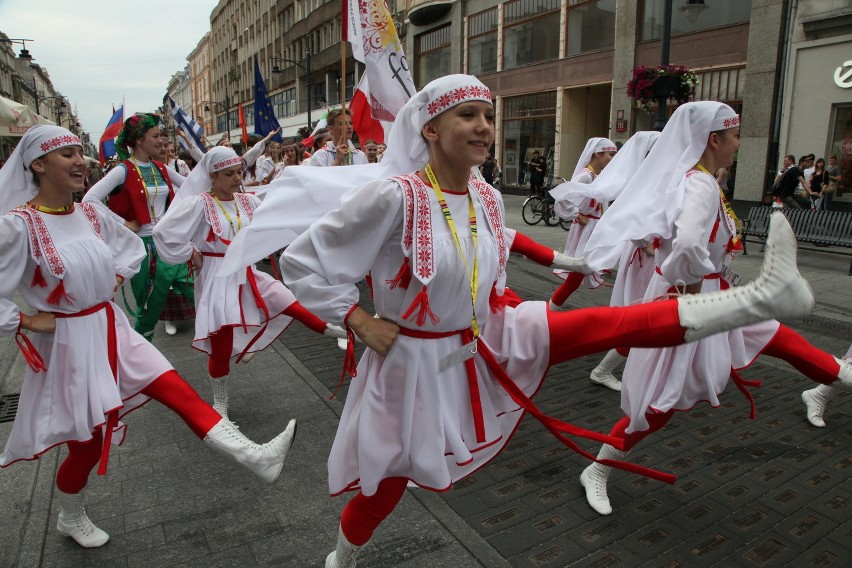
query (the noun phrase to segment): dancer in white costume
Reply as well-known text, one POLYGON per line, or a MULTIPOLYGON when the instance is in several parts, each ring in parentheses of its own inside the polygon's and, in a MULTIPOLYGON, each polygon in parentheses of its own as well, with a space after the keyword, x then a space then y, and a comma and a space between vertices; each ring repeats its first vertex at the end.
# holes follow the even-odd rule
POLYGON ((228 418, 228 394, 227 379, 230 372, 230 358, 241 358, 265 349, 296 319, 315 332, 345 338, 344 330, 329 325, 303 308, 290 291, 279 281, 249 265, 241 272, 222 277, 215 276, 229 245, 240 229, 250 225, 254 211, 261 202, 256 196, 240 192, 243 162, 232 148, 221 146, 210 149, 178 192, 170 209, 154 229, 154 240, 160 256, 170 263, 177 264, 192 260, 196 270, 196 310, 194 348, 209 354, 208 373, 214 396, 214 407, 223 417, 228 418))
POLYGON ((56 486, 60 511, 56 529, 87 548, 104 545, 110 537, 91 522, 85 513, 83 492, 92 469, 100 462, 98 473, 105 475, 111 443, 122 443, 126 429, 119 419, 152 398, 176 412, 207 445, 234 458, 270 484, 278 477, 295 432, 294 420, 277 438, 263 445, 253 443, 197 395, 149 341, 134 331, 112 298, 121 281, 137 272, 146 254, 141 239, 93 205, 72 203, 72 193, 82 189, 85 169, 81 139, 62 127, 34 126, 23 137, 0 173, 0 267, 0 335, 14 335, 28 365, 15 421, 0 460, 0 468, 21 460, 33 460, 57 445, 67 444, 69 452, 57 471, 56 486), (36 315, 27 315, 11 300, 17 290, 36 315))
MULTIPOLYGON (((555 198, 554 209, 560 217, 573 220, 566 241, 564 252, 565 256, 574 257, 581 256, 584 248, 598 220, 609 203, 588 197, 578 207, 563 207, 563 191, 568 184, 562 184, 549 192, 555 198)), ((591 184, 604 169, 616 153, 617 148, 613 142, 605 138, 590 138, 587 143, 575 167, 570 184, 591 184)), ((550 309, 559 309, 573 292, 583 283, 589 288, 596 288, 604 284, 604 273, 585 274, 555 269, 553 273, 566 281, 554 291, 549 303, 550 309)))
MULTIPOLYGON (((590 202, 609 204, 625 191, 634 171, 639 167, 658 138, 660 132, 645 131, 637 133, 628 140, 602 172, 590 184, 581 175, 579 181, 566 182, 550 191, 560 205, 561 214, 571 218, 590 202)), ((625 244, 624 251, 619 261, 618 271, 610 299, 610 306, 627 306, 641 301, 654 270, 653 257, 653 242, 638 241, 625 244)), ((613 373, 616 367, 626 359, 628 348, 617 348, 609 351, 590 375, 590 381, 616 391, 621 391, 621 382, 613 373)), ((586 242, 591 235, 590 231, 585 234, 586 242)))
POLYGON ((403 106, 390 134, 388 151, 382 163, 400 168, 396 177, 375 181, 342 197, 339 209, 328 214, 290 244, 281 261, 285 282, 306 307, 331 322, 344 322, 368 347, 351 385, 329 460, 329 492, 359 491, 343 510, 337 548, 326 559, 327 568, 354 567, 356 554, 398 502, 409 482, 439 492, 491 460, 507 443, 526 409, 569 444, 561 433, 576 434, 579 429, 542 415, 531 401, 549 365, 619 345, 671 345, 780 315, 808 313, 814 300, 795 267, 795 238, 782 216, 773 219, 768 269, 742 292, 713 295, 709 304, 689 297, 631 307, 550 312, 545 302, 523 302, 516 307, 492 306, 489 291, 499 294, 505 285, 506 246, 501 195, 485 183, 470 179, 470 170, 482 162, 494 138, 494 113, 489 90, 473 76, 450 75, 431 82, 403 106), (377 318, 359 308, 356 282, 371 273, 377 318), (782 304, 765 300, 785 293, 791 300, 782 304))
MULTIPOLYGON (((628 240, 659 238, 654 274, 644 296, 648 302, 676 293, 696 294, 696 300, 729 287, 727 265, 740 246, 735 217, 711 172, 730 165, 739 144, 739 117, 729 106, 714 102, 685 103, 675 111, 656 144, 631 181, 632 191, 623 193, 605 213, 586 248, 590 266, 605 265, 628 240)), ((598 460, 622 460, 637 442, 663 427, 677 410, 686 411, 704 400, 715 407, 730 378, 753 403, 746 387, 752 383, 742 380, 736 371, 749 366, 760 353, 784 359, 810 378, 821 383, 852 382, 849 365, 810 345, 805 339, 776 321, 765 321, 714 335, 690 344, 662 349, 631 349, 623 375, 622 408, 625 414, 609 435, 624 442, 622 449, 606 443, 598 455, 598 460)), ((586 468, 580 478, 590 506, 602 515, 613 512, 605 489, 611 468, 600 462, 586 468)), ((789 300, 787 294, 780 294, 769 300, 780 305, 789 300)))

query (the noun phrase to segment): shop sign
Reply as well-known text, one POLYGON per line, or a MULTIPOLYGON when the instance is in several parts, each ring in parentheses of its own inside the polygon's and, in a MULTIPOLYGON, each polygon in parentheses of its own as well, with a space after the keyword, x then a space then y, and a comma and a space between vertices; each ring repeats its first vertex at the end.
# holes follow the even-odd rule
POLYGON ((627 124, 626 120, 616 120, 616 131, 619 132, 626 132, 627 130, 627 124))
POLYGON ((834 81, 837 86, 841 88, 848 88, 852 87, 852 60, 846 61, 840 66, 835 69, 834 76, 834 81))

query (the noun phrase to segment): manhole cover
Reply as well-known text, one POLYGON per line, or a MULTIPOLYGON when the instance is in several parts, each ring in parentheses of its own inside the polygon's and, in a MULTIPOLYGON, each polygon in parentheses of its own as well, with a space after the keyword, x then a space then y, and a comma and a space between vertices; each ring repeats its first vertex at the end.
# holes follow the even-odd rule
POLYGON ((10 422, 14 420, 15 418, 18 406, 20 394, 11 394, 0 397, 0 423, 10 422))

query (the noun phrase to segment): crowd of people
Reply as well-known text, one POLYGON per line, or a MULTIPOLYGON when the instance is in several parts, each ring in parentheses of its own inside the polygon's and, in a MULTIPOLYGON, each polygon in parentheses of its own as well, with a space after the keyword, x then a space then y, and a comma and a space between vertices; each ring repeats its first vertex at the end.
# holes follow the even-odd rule
POLYGON ((307 145, 281 145, 268 135, 239 155, 227 138, 205 152, 189 143, 187 154, 177 156, 156 115, 138 114, 126 120, 116 143, 121 159, 75 203, 72 195, 85 189, 88 174, 79 137, 58 126, 35 126, 26 133, 0 174, 0 236, 9 246, 0 251, 0 332, 15 337, 28 365, 18 412, 0 466, 34 458, 62 443, 70 450, 57 473, 58 531, 86 547, 100 547, 110 539, 85 513, 83 494, 92 470, 106 474, 111 444, 123 440, 125 415, 151 398, 172 409, 205 444, 239 462, 267 482, 277 480, 297 430, 294 419, 271 442, 255 444, 228 419, 228 391, 233 365, 270 346, 295 319, 327 340, 345 342, 343 361, 353 378, 328 461, 329 494, 354 494, 342 510, 336 545, 326 558, 325 568, 354 568, 358 554, 411 486, 441 492, 498 456, 527 412, 563 443, 593 462, 578 477, 590 506, 602 515, 613 512, 605 488, 612 467, 670 482, 674 476, 628 462, 631 447, 701 401, 716 405, 729 380, 748 393, 739 372, 761 354, 783 359, 820 385, 803 394, 810 422, 818 427, 833 388, 852 387, 852 363, 819 350, 777 320, 807 315, 815 303, 809 287, 797 270, 795 238, 783 215, 772 215, 761 274, 753 282, 737 286, 729 264, 740 247, 738 223, 717 174, 730 165, 739 145, 739 117, 729 106, 712 101, 680 105, 662 133, 638 133, 619 151, 608 138, 590 138, 568 183, 551 190, 561 216, 574 220, 564 251, 553 251, 506 224, 501 195, 492 184, 498 170, 489 153, 495 138, 494 107, 489 89, 472 75, 449 75, 429 83, 403 106, 383 146, 372 139, 353 145, 351 117, 344 111, 330 112, 327 129, 307 145), (533 400, 552 365, 598 352, 608 352, 591 379, 621 393, 622 418, 608 434, 586 430, 541 412, 533 400), (207 353, 212 405, 189 386, 150 341, 170 302, 196 322, 191 346, 207 353), (326 193, 297 236, 272 244, 283 249, 280 280, 257 269, 239 243, 254 231, 298 214, 276 206, 283 187, 290 193, 326 193), (509 251, 554 269, 566 279, 549 300, 521 299, 506 285, 509 251), (582 283, 593 287, 616 265, 618 293, 609 306, 567 310, 561 305, 582 283), (133 326, 113 299, 128 278, 133 302, 122 296, 133 326), (597 456, 578 448, 575 437, 604 443, 597 456), (368 284, 375 313, 359 306, 361 282, 368 284), (354 366, 354 341, 366 344, 365 356, 354 366), (614 377, 614 364, 626 360, 622 382, 614 377), (31 310, 22 310, 11 300, 17 290, 31 310), (294 184, 298 178, 322 179, 324 185, 294 184))
POLYGON ((773 183, 772 194, 776 206, 799 209, 832 210, 832 205, 835 193, 841 180, 841 174, 836 155, 831 153, 828 157, 828 164, 824 158, 815 159, 815 154, 805 154, 797 161, 795 155, 786 155, 773 183))

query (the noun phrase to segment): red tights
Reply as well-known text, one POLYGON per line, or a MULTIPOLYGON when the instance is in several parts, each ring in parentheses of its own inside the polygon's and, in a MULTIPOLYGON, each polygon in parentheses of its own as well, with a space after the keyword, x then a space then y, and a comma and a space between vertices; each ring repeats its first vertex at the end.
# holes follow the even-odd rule
POLYGON ((619 347, 663 347, 683 344, 685 330, 679 323, 677 300, 668 300, 625 307, 599 307, 560 312, 548 311, 548 324, 550 332, 550 365, 571 359, 619 347))
POLYGON ((569 272, 564 282, 552 293, 551 301, 558 306, 562 306, 567 299, 582 283, 585 276, 583 274, 576 272, 569 272))
MULTIPOLYGON (((145 395, 161 403, 177 414, 199 438, 203 438, 221 419, 220 415, 208 404, 198 394, 176 371, 172 370, 160 376, 140 392, 145 395)), ((90 473, 100 459, 103 443, 102 432, 99 427, 93 433, 93 437, 86 442, 71 441, 67 442, 69 453, 58 469, 56 480, 57 488, 64 493, 77 494, 85 487, 90 473)))
MULTIPOLYGON (((839 372, 839 365, 833 356, 813 346, 803 337, 791 329, 782 324, 774 337, 762 352, 763 354, 785 360, 807 377, 823 384, 830 384, 836 380, 839 372)), ((626 416, 620 419, 613 428, 610 435, 625 439, 625 450, 631 449, 641 440, 652 433, 661 429, 669 422, 675 411, 671 410, 664 413, 650 411, 645 415, 649 425, 647 430, 626 434, 625 431, 631 420, 626 416)))
POLYGON ((810 379, 823 384, 829 384, 838 379, 839 365, 833 356, 813 346, 803 337, 791 329, 782 324, 773 338, 761 353, 766 355, 784 360, 810 379))
POLYGON ((211 333, 209 337, 211 352, 208 359, 208 373, 213 378, 218 378, 228 375, 230 370, 230 360, 232 355, 233 345, 233 327, 229 326, 224 326, 215 332, 211 333))
POLYGON ((348 541, 357 547, 366 543, 371 538, 374 531, 378 526, 393 510, 401 499, 403 495, 408 482, 407 478, 396 477, 384 479, 380 482, 374 495, 366 496, 360 491, 344 508, 341 515, 341 528, 348 541))

